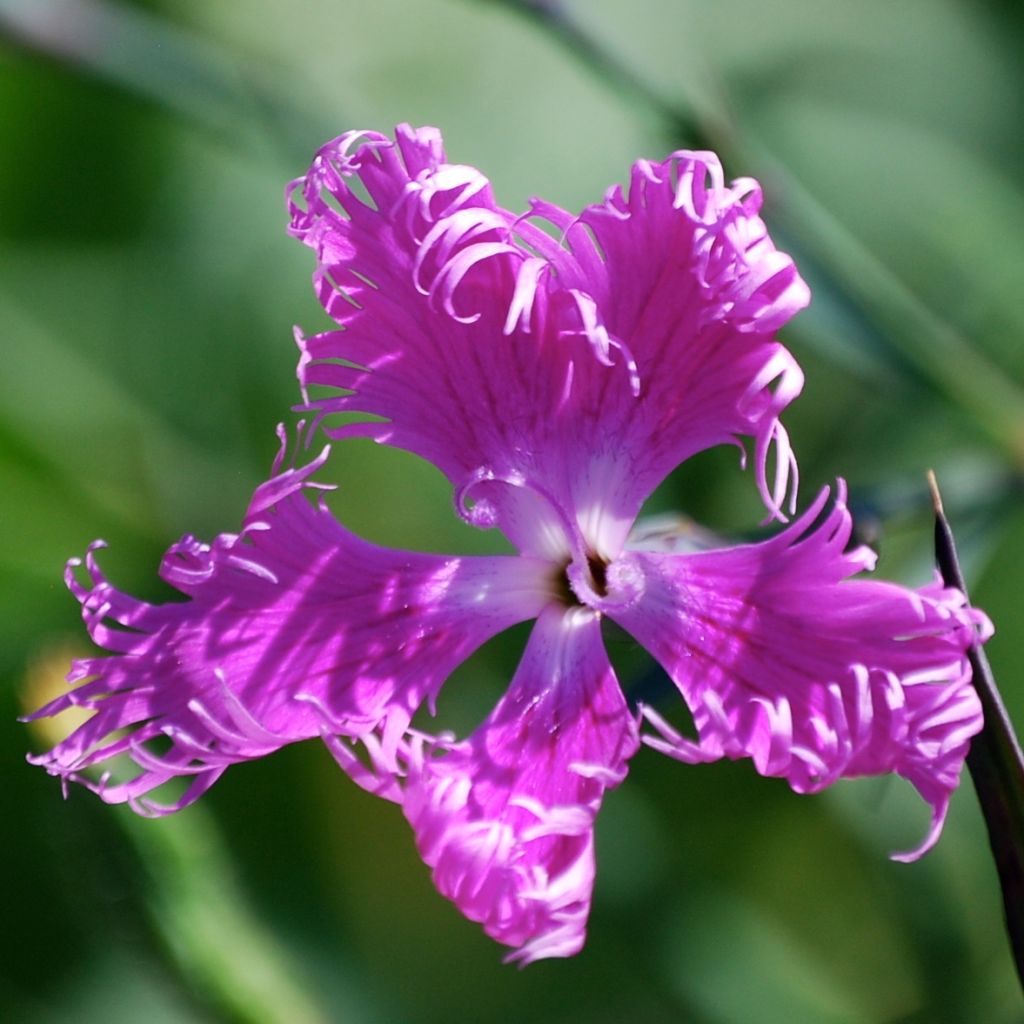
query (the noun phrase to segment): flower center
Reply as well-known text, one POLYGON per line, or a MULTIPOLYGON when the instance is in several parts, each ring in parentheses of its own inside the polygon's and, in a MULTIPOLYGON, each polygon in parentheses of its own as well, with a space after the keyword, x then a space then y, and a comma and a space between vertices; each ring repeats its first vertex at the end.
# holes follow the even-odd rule
POLYGON ((575 606, 594 607, 609 595, 608 561, 593 552, 588 552, 585 558, 577 558, 563 564, 559 571, 558 580, 558 589, 560 598, 566 605, 575 606))

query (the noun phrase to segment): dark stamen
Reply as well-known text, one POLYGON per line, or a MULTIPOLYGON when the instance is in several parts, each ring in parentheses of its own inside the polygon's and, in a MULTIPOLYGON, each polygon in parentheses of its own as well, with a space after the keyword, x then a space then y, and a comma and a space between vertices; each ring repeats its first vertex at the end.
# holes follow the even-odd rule
MULTIPOLYGON (((597 555, 589 554, 587 560, 590 587, 597 596, 606 597, 608 592, 607 575, 607 562, 597 555)), ((571 563, 564 565, 556 577, 555 583, 559 597, 564 604, 570 606, 580 606, 586 603, 577 594, 573 588, 568 571, 571 563)))
POLYGON ((556 586, 562 603, 568 606, 579 606, 581 603, 573 590, 569 580, 567 570, 568 566, 565 566, 560 572, 556 578, 556 586))
POLYGON ((588 557, 588 567, 590 571, 594 591, 601 597, 607 596, 607 563, 596 555, 590 554, 588 557))

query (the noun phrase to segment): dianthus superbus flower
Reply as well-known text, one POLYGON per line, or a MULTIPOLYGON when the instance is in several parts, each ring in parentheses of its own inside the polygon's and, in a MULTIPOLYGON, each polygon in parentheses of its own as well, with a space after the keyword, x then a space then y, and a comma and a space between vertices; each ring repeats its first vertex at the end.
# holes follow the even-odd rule
POLYGON ((794 499, 795 462, 778 416, 802 388, 801 370, 774 333, 809 300, 791 258, 775 249, 760 218, 761 190, 749 178, 728 185, 712 153, 687 152, 635 164, 628 183, 576 216, 538 199, 520 216, 500 208, 480 171, 447 162, 436 130, 399 127, 396 137, 353 132, 326 145, 289 191, 291 232, 317 252, 316 291, 337 328, 300 340, 300 377, 314 426, 338 438, 367 436, 427 458, 451 480, 457 512, 472 525, 502 529, 517 555, 453 557, 385 549, 353 536, 328 512, 314 478, 327 450, 305 466, 289 464, 285 440, 273 476, 255 494, 240 532, 204 544, 188 536, 169 550, 160 574, 188 599, 156 606, 113 588, 89 554, 84 582, 70 566, 68 580, 94 640, 112 654, 77 662, 69 679, 81 685, 36 713, 47 716, 77 703, 95 715, 37 763, 147 814, 176 810, 195 800, 232 764, 319 735, 355 782, 401 805, 439 890, 523 962, 576 953, 583 943, 594 877, 593 825, 605 790, 620 784, 641 741, 686 763, 749 756, 760 774, 785 778, 797 792, 814 792, 841 777, 894 772, 911 781, 932 809, 932 826, 915 857, 936 841, 981 713, 964 651, 989 627, 958 593, 934 583, 918 590, 852 577, 873 565, 870 551, 848 547, 851 527, 841 484, 768 541, 695 553, 630 540, 642 503, 677 464, 712 445, 751 443, 755 479, 770 517, 782 520, 794 499), (505 697, 471 736, 431 735, 412 723, 418 708, 431 706, 449 673, 487 640, 518 621, 537 620, 505 697), (629 706, 601 642, 603 615, 622 626, 662 664, 694 717, 695 735, 682 736, 651 708, 629 706), (190 782, 169 807, 147 794, 178 775, 190 782), (128 779, 93 773, 121 753, 138 768, 128 779))

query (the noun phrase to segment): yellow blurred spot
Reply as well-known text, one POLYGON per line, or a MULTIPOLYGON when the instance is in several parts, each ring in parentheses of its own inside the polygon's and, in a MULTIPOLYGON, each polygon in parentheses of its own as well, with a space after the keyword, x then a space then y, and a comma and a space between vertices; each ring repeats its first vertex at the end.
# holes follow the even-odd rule
MULTIPOLYGON (((89 652, 85 645, 64 638, 52 642, 36 652, 28 661, 22 686, 18 689, 20 701, 25 714, 31 713, 69 690, 66 678, 73 659, 88 656, 89 652)), ((47 748, 54 747, 94 714, 91 709, 73 706, 54 716, 33 720, 27 724, 37 739, 47 748)))

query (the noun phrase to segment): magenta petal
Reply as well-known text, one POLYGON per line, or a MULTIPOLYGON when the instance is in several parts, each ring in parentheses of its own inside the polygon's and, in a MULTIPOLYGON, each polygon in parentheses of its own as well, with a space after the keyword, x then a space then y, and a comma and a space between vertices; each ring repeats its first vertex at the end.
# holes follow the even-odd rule
POLYGON ((550 598, 551 567, 531 558, 497 557, 458 558, 387 550, 358 539, 338 524, 322 501, 313 504, 303 491, 318 488, 309 479, 327 453, 310 465, 281 472, 257 491, 239 535, 221 535, 210 546, 187 537, 168 551, 160 575, 190 600, 152 605, 121 592, 106 580, 90 552, 86 562, 88 583, 78 582, 70 564, 67 583, 79 601, 91 637, 113 655, 76 661, 69 680, 82 683, 32 716, 52 715, 74 705, 93 709, 95 714, 49 753, 32 758, 54 774, 86 784, 110 802, 130 801, 146 813, 163 813, 193 802, 231 763, 259 757, 293 741, 332 733, 359 737, 374 731, 402 732, 423 700, 434 698, 448 674, 484 641, 516 622, 534 617, 550 598), (185 795, 169 807, 139 798, 177 775, 194 777, 185 795), (112 781, 112 772, 93 779, 84 771, 91 766, 112 767, 112 758, 126 753, 139 770, 126 781, 112 781))
POLYGON ((645 713, 659 734, 645 739, 651 745, 687 762, 751 756, 759 773, 785 778, 797 792, 816 792, 841 777, 896 772, 909 780, 933 809, 933 825, 917 856, 937 840, 952 791, 956 788, 971 737, 981 729, 982 716, 965 651, 990 629, 983 615, 966 606, 961 593, 934 584, 915 591, 885 582, 846 579, 874 564, 867 550, 845 551, 852 525, 841 496, 818 527, 813 525, 826 505, 827 491, 800 520, 768 542, 690 555, 633 553, 617 571, 631 576, 640 595, 631 605, 608 612, 650 650, 671 675, 693 714, 699 739, 685 739, 649 708, 645 713))
MULTIPOLYGON (((290 231, 318 253, 314 281, 323 306, 342 329, 301 340, 300 378, 305 388, 323 386, 352 392, 315 403, 325 412, 354 411, 384 417, 386 422, 352 423, 332 431, 335 436, 362 434, 418 454, 440 467, 458 487, 483 468, 503 475, 509 425, 528 411, 521 406, 525 375, 536 376, 534 344, 502 336, 512 304, 529 301, 516 277, 531 257, 515 245, 512 230, 516 217, 495 205, 488 180, 476 169, 446 163, 437 130, 399 127, 395 143, 375 133, 350 133, 322 147, 306 175, 289 186, 290 231)), ((539 398, 546 383, 536 380, 539 398)))
MULTIPOLYGON (((761 191, 748 179, 727 187, 716 158, 706 153, 677 153, 660 163, 640 162, 634 167, 628 196, 618 189, 577 217, 537 199, 528 215, 517 216, 496 205, 487 179, 474 168, 446 163, 437 131, 399 126, 395 142, 375 133, 350 133, 323 147, 307 173, 289 187, 290 231, 318 253, 314 283, 325 309, 341 328, 301 340, 300 374, 310 405, 323 413, 361 413, 380 418, 333 427, 334 436, 364 435, 415 452, 441 468, 459 492, 479 481, 523 482, 574 519, 590 548, 610 558, 618 554, 643 500, 680 461, 709 446, 753 437, 759 486, 772 513, 780 515, 794 462, 778 415, 802 388, 802 374, 789 353, 774 340, 774 332, 808 301, 808 292, 789 258, 775 249, 758 214, 761 191), (545 218, 562 234, 561 244, 533 222, 545 218), (768 470, 772 446, 777 446, 774 470, 768 470)), ((542 553, 518 522, 521 500, 507 493, 493 492, 470 519, 480 525, 501 525, 523 551, 542 553)))
MULTIPOLYGON (((595 448, 629 453, 619 473, 629 479, 629 491, 619 495, 618 519, 631 524, 641 502, 673 468, 698 451, 743 437, 754 438, 758 484, 769 510, 780 515, 795 464, 778 415, 802 390, 803 374, 790 353, 774 340, 774 333, 809 302, 809 291, 789 256, 776 250, 759 215, 762 199, 759 184, 748 178, 726 185, 720 163, 713 153, 680 151, 659 162, 639 161, 633 167, 628 190, 612 188, 604 200, 574 217, 548 204, 538 204, 538 211, 562 228, 572 255, 553 255, 560 280, 587 292, 597 309, 604 332, 633 362, 640 395, 610 386, 606 375, 587 365, 577 366, 574 399, 577 413, 589 419, 586 433, 595 448), (774 472, 769 473, 769 452, 777 444, 774 472)), ((610 504, 604 479, 588 498, 610 504)))
POLYGON ((496 940, 518 948, 507 958, 525 964, 537 959, 573 955, 584 941, 594 875, 593 825, 604 791, 621 782, 638 744, 637 723, 626 706, 601 642, 599 617, 588 609, 551 606, 540 617, 509 690, 485 723, 467 740, 427 755, 410 769, 404 803, 405 812, 416 832, 417 843, 440 891, 496 940))

